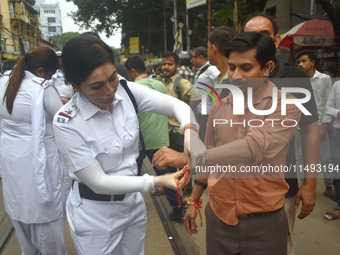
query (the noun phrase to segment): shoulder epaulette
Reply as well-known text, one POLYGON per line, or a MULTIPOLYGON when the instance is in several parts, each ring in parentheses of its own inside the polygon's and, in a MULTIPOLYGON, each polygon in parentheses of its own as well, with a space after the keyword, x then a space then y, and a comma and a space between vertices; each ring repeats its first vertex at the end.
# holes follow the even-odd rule
POLYGON ((33 77, 32 80, 33 81, 39 84, 45 88, 46 88, 53 84, 51 80, 47 80, 43 78, 39 77, 33 77))
POLYGON ((12 70, 6 70, 3 74, 3 76, 10 76, 10 75, 12 72, 12 70))
POLYGON ((77 113, 79 110, 75 104, 73 102, 72 104, 68 104, 63 107, 56 117, 56 121, 59 123, 68 124, 69 120, 73 118, 77 113))

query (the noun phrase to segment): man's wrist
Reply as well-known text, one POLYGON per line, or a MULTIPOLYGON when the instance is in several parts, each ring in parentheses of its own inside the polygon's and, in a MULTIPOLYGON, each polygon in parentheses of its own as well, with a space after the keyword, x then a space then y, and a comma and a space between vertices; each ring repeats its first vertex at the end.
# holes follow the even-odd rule
POLYGON ((309 186, 315 189, 317 182, 316 175, 315 177, 311 177, 305 176, 304 181, 302 185, 303 186, 309 186))
POLYGON ((193 125, 191 124, 187 124, 189 125, 184 126, 183 130, 183 134, 187 129, 191 129, 197 132, 198 133, 199 133, 198 129, 193 125))

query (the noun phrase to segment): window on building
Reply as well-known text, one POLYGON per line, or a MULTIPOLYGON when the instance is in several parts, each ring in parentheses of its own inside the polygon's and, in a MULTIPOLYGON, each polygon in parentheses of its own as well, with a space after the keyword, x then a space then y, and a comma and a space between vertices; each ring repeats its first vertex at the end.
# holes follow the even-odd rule
POLYGON ((49 23, 55 23, 56 22, 56 18, 54 17, 48 17, 47 19, 49 23))
POLYGON ((276 18, 276 6, 272 6, 274 7, 271 7, 265 10, 265 14, 273 17, 276 18))
POLYGON ((13 18, 15 17, 15 9, 14 2, 9 2, 10 17, 13 18))
POLYGON ((55 33, 56 31, 56 27, 48 27, 48 32, 51 33, 55 33))
POLYGON ((44 13, 48 13, 47 14, 51 13, 55 13, 55 9, 44 9, 44 13))

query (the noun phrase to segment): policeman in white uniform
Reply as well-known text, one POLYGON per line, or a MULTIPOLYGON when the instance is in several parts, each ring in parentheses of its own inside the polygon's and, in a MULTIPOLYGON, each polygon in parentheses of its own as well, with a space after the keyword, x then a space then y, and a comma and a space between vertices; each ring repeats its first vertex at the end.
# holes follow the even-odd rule
POLYGON ((121 84, 127 83, 136 100, 139 111, 146 111, 175 116, 180 122, 182 128, 192 122, 197 128, 197 124, 188 105, 171 97, 137 84, 132 84, 120 76, 118 89, 115 94, 115 98, 111 106, 112 112, 102 110, 92 103, 81 93, 77 92, 71 99, 54 117, 54 129, 59 150, 69 169, 74 183, 67 202, 67 214, 72 238, 79 254, 144 254, 144 246, 146 230, 146 209, 144 201, 139 191, 149 191, 154 189, 153 176, 136 177, 137 173, 136 159, 139 153, 139 126, 137 116, 131 100, 121 84), (94 192, 80 181, 96 183, 94 192), (102 175, 95 175, 96 171, 103 171, 102 175))

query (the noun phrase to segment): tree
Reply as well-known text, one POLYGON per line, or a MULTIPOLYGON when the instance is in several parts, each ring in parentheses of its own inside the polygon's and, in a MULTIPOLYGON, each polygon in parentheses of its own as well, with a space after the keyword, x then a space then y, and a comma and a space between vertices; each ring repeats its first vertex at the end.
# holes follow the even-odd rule
POLYGON ((89 29, 95 32, 105 32, 107 36, 112 35, 118 28, 122 28, 123 34, 122 43, 128 46, 130 36, 131 37, 139 37, 140 45, 144 45, 144 48, 150 52, 152 52, 156 55, 164 51, 163 40, 164 42, 164 7, 166 12, 166 31, 170 33, 169 38, 172 36, 169 9, 167 8, 172 1, 168 0, 104 0, 100 1, 92 0, 66 0, 71 1, 78 7, 77 11, 71 12, 71 16, 78 25, 82 28, 89 29))
POLYGON ((226 0, 228 1, 223 1, 221 6, 221 1, 217 1, 216 7, 216 11, 213 13, 213 17, 214 21, 218 24, 223 24, 231 26, 234 26, 235 30, 238 30, 238 26, 243 24, 246 18, 253 13, 262 12, 266 4, 267 0, 251 0, 253 1, 245 0, 226 0), (238 24, 235 24, 235 20, 238 20, 238 24), (237 18, 234 16, 237 15, 237 18))
MULTIPOLYGON (((172 50, 174 42, 173 34, 174 27, 170 19, 174 14, 174 0, 70 0, 66 1, 73 2, 79 9, 71 13, 71 16, 80 27, 86 29, 90 29, 95 32, 105 32, 107 36, 112 35, 116 29, 121 28, 123 33, 122 44, 128 45, 130 37, 139 37, 140 46, 143 45, 149 52, 155 55, 165 51, 172 50), (166 36, 167 45, 167 49, 164 49, 164 36, 166 36), (164 26, 166 31, 166 35, 164 35, 164 26)), ((267 1, 266 0, 211 0, 212 4, 212 26, 215 27, 223 25, 234 26, 234 13, 235 1, 237 2, 238 21, 241 25, 247 16, 255 12, 262 11, 267 1)), ((203 5, 195 8, 189 9, 189 27, 194 33, 190 36, 193 47, 201 46, 206 44, 208 34, 207 23, 207 5, 203 5)), ((186 24, 186 0, 177 0, 177 21, 186 24)), ((183 38, 186 37, 187 30, 184 26, 183 33, 183 38)))
POLYGON ((340 18, 339 20, 340 14, 340 0, 333 0, 332 3, 328 0, 318 0, 318 1, 322 6, 327 13, 328 17, 329 17, 331 22, 332 22, 335 36, 335 41, 339 43, 340 43, 340 18))
POLYGON ((79 32, 66 32, 68 33, 59 34, 61 35, 56 35, 52 37, 50 37, 51 40, 55 42, 55 44, 58 48, 58 50, 62 50, 67 42, 71 39, 75 37, 79 36, 79 32))

